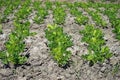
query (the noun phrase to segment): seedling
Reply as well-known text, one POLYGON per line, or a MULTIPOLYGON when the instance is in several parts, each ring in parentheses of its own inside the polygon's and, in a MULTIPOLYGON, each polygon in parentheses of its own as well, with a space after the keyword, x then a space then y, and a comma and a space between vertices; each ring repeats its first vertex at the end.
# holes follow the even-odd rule
POLYGON ((2 34, 2 25, 0 23, 0 34, 2 34))
POLYGON ((25 45, 23 40, 28 36, 29 36, 29 29, 30 23, 28 22, 22 24, 17 22, 14 22, 15 29, 14 30, 9 36, 9 38, 7 42, 5 43, 5 47, 6 49, 5 50, 0 52, 0 58, 4 64, 9 65, 10 67, 11 64, 15 65, 24 64, 26 62, 27 58, 27 57, 21 55, 22 52, 24 51, 25 45))
POLYGON ((42 2, 38 1, 34 1, 33 4, 33 6, 35 10, 39 10, 40 5, 41 7, 42 2))
POLYGON ((65 21, 66 14, 64 9, 60 7, 56 7, 58 8, 55 8, 53 12, 54 18, 55 20, 53 21, 57 24, 63 24, 65 21))
POLYGON ((51 51, 51 54, 53 57, 57 62, 60 66, 65 66, 68 62, 71 56, 71 52, 67 50, 67 48, 72 46, 73 44, 71 40, 70 41, 71 37, 64 33, 63 32, 63 28, 56 25, 48 25, 46 31, 45 29, 46 38, 47 38, 49 42, 48 41, 48 45, 51 51))
POLYGON ((2 4, 3 2, 6 7, 2 15, 2 19, 1 20, 2 22, 6 22, 8 19, 6 18, 10 15, 9 14, 13 13, 13 9, 14 11, 17 7, 18 9, 18 7, 21 2, 20 0, 14 1, 15 0, 12 1, 2 2, 2 4))
POLYGON ((112 54, 107 46, 105 46, 105 40, 103 38, 103 34, 101 30, 93 27, 92 25, 86 25, 84 30, 80 31, 81 35, 82 33, 83 35, 82 41, 86 42, 88 45, 88 52, 89 50, 88 54, 81 56, 88 61, 89 61, 91 66, 98 62, 104 63, 103 62, 106 60, 104 59, 108 59, 113 56, 112 55, 112 54))
POLYGON ((120 63, 119 62, 117 63, 113 66, 112 73, 113 75, 117 74, 120 68, 120 63))
POLYGON ((72 9, 70 9, 70 13, 76 17, 75 20, 76 23, 80 25, 82 25, 83 23, 83 25, 87 23, 89 19, 87 18, 89 17, 84 16, 81 11, 79 11, 76 7, 72 7, 72 9))
POLYGON ((22 6, 22 8, 15 14, 17 18, 17 19, 22 20, 22 19, 26 19, 30 13, 32 9, 28 6, 24 6, 26 5, 22 6))
POLYGON ((116 35, 116 37, 119 41, 120 39, 120 22, 119 24, 115 26, 113 31, 116 35))
POLYGON ((50 10, 52 9, 52 2, 51 2, 48 0, 45 2, 45 3, 47 10, 51 9, 50 10))
POLYGON ((38 8, 38 12, 37 12, 35 17, 34 20, 37 24, 42 24, 44 22, 44 18, 45 18, 47 14, 48 16, 48 11, 44 8, 40 7, 38 8))
POLYGON ((70 9, 70 13, 75 16, 79 16, 82 15, 82 12, 80 11, 77 10, 79 9, 72 7, 72 9, 70 9))
POLYGON ((99 13, 100 12, 94 11, 96 12, 92 11, 89 11, 88 9, 88 13, 92 16, 92 18, 96 23, 96 25, 103 27, 103 28, 107 26, 107 24, 102 18, 99 13))
POLYGON ((83 15, 79 15, 81 16, 77 16, 75 19, 76 23, 80 24, 80 25, 84 24, 83 25, 87 23, 89 19, 87 19, 89 18, 83 15))

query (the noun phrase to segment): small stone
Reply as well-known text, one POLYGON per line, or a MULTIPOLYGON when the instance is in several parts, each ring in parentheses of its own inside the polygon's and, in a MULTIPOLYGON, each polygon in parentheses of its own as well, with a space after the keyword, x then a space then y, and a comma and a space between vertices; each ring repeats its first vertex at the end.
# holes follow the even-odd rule
POLYGON ((30 18, 29 21, 32 25, 33 21, 32 18, 31 20, 30 18))
POLYGON ((56 80, 63 80, 64 76, 60 76, 56 78, 58 79, 56 80))
POLYGON ((107 67, 102 67, 101 70, 101 72, 104 72, 106 68, 107 67))
POLYGON ((5 40, 6 40, 7 36, 6 34, 2 34, 1 36, 0 34, 0 41, 5 40))
POLYGON ((16 80, 26 80, 26 77, 18 77, 18 79, 16 80))

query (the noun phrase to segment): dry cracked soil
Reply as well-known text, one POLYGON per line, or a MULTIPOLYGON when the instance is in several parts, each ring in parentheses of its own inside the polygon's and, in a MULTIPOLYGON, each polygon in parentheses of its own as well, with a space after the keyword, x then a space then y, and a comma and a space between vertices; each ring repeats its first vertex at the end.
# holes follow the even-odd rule
MULTIPOLYGON (((111 32, 113 28, 109 27, 112 24, 109 24, 109 21, 106 16, 103 16, 106 20, 108 23, 108 28, 103 29, 101 28, 100 28, 103 32, 105 34, 104 37, 105 41, 106 39, 106 44, 110 49, 113 54, 114 52, 114 56, 109 59, 111 60, 107 60, 102 64, 95 64, 94 66, 90 67, 88 63, 89 62, 84 61, 81 57, 82 54, 87 54, 87 48, 86 43, 82 42, 81 41, 82 35, 80 35, 79 31, 84 29, 84 25, 81 25, 81 26, 75 23, 74 18, 68 11, 66 11, 67 15, 65 21, 66 22, 62 25, 61 25, 63 28, 65 33, 72 36, 72 40, 74 45, 68 49, 72 52, 71 61, 70 65, 66 68, 62 68, 57 65, 57 64, 52 58, 50 54, 50 51, 47 45, 47 40, 45 37, 45 31, 47 24, 53 24, 53 15, 51 11, 49 11, 49 15, 46 18, 44 24, 40 24, 40 25, 34 23, 32 19, 34 15, 34 13, 33 12, 29 18, 29 22, 30 20, 31 24, 30 28, 31 32, 35 32, 38 33, 34 36, 30 36, 26 39, 25 40, 26 45, 26 49, 24 53, 22 54, 30 54, 30 56, 25 64, 17 67, 16 69, 12 68, 6 68, 2 66, 4 66, 1 62, 0 65, 0 80, 120 80, 120 71, 116 74, 113 73, 113 69, 116 63, 120 63, 120 40, 119 42, 116 38, 115 40, 115 34, 111 32)), ((4 43, 5 43, 7 39, 9 34, 13 28, 13 22, 11 19, 9 22, 5 23, 2 24, 3 28, 3 34, 0 34, 0 49, 1 51, 4 47, 4 43)), ((83 13, 91 19, 91 17, 85 12, 83 12, 83 13)), ((89 21, 88 23, 94 24, 94 21, 90 20, 89 21)), ((84 11, 81 9, 80 9, 80 10, 84 11)))

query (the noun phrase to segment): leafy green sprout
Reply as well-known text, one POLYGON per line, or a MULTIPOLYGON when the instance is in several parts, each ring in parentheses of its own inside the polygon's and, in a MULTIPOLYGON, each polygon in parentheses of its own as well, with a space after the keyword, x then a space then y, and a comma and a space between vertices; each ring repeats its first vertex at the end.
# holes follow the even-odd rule
POLYGON ((83 34, 82 41, 86 42, 88 45, 88 54, 82 55, 83 59, 85 59, 90 62, 90 65, 93 65, 98 62, 102 63, 106 60, 104 59, 110 59, 108 58, 112 57, 112 53, 111 53, 109 48, 106 46, 105 46, 104 42, 105 44, 105 40, 103 38, 103 34, 101 30, 97 28, 95 28, 91 25, 86 25, 84 30, 80 31, 81 34, 83 34))
POLYGON ((119 71, 120 67, 120 63, 116 63, 113 67, 112 72, 113 75, 117 74, 119 71))
POLYGON ((63 32, 63 28, 56 25, 48 25, 46 31, 45 29, 46 38, 47 38, 49 42, 48 43, 49 49, 50 47, 51 55, 52 55, 54 60, 58 62, 57 63, 61 66, 65 66, 68 62, 71 55, 71 52, 66 50, 68 49, 67 48, 72 46, 73 44, 71 40, 70 41, 71 37, 64 33, 63 32))
POLYGON ((2 25, 0 23, 0 34, 2 34, 2 25))
POLYGON ((11 31, 13 32, 9 34, 9 38, 7 42, 5 43, 5 47, 6 49, 0 52, 0 59, 2 60, 3 64, 11 66, 9 65, 11 64, 15 65, 24 64, 26 62, 27 58, 26 56, 22 56, 21 54, 24 50, 25 46, 24 39, 28 36, 30 35, 29 29, 30 23, 28 22, 22 24, 16 21, 17 22, 14 22, 15 29, 13 30, 15 31, 11 31))

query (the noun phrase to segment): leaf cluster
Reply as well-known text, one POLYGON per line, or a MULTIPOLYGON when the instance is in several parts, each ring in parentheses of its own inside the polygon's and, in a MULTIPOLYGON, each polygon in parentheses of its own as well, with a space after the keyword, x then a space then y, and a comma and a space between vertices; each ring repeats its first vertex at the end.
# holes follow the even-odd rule
POLYGON ((55 1, 54 3, 56 7, 61 7, 61 6, 63 3, 59 1, 55 1))
POLYGON ((61 7, 56 7, 53 11, 54 18, 54 22, 57 24, 63 24, 65 21, 66 14, 64 9, 61 7))
POLYGON ((83 23, 83 25, 87 23, 89 19, 88 18, 88 17, 83 15, 81 11, 79 11, 76 7, 74 8, 73 6, 71 10, 70 8, 70 13, 76 17, 75 20, 76 23, 82 25, 83 23))
MULTIPOLYGON (((41 24, 44 22, 44 18, 45 18, 47 14, 48 16, 48 11, 46 7, 45 9, 42 5, 42 2, 38 1, 34 1, 33 4, 34 9, 36 12, 37 10, 36 15, 33 20, 36 22, 34 23, 41 24)), ((44 3, 47 4, 49 3, 44 3)))
POLYGON ((60 66, 63 66, 67 64, 71 55, 71 52, 67 50, 67 48, 72 46, 73 44, 71 40, 70 41, 71 37, 64 33, 63 32, 63 28, 56 25, 48 25, 46 31, 45 29, 46 38, 47 38, 49 42, 48 45, 51 51, 51 53, 53 57, 57 62, 60 66))
POLYGON ((20 52, 21 54, 24 50, 25 46, 25 44, 23 40, 28 36, 29 36, 29 32, 30 34, 29 29, 30 23, 29 22, 23 23, 22 24, 17 22, 14 22, 15 29, 13 30, 15 31, 11 31, 13 32, 9 34, 9 38, 7 42, 5 43, 5 47, 6 49, 5 50, 0 52, 0 58, 4 64, 11 66, 9 65, 11 64, 15 65, 22 64, 27 60, 27 57, 21 55, 20 52))
POLYGON ((30 6, 31 3, 30 0, 27 0, 20 5, 22 5, 20 9, 19 9, 17 13, 15 13, 16 18, 15 19, 15 20, 20 21, 21 21, 27 18, 30 13, 31 13, 32 9, 30 6))
POLYGON ((47 0, 45 3, 47 11, 48 10, 52 10, 52 7, 53 3, 51 1, 47 0))
POLYGON ((48 16, 48 12, 45 8, 41 7, 38 7, 37 10, 38 10, 35 17, 34 16, 34 21, 38 24, 40 24, 44 22, 44 18, 45 18, 47 14, 48 16))
POLYGON ((103 28, 107 26, 107 25, 106 21, 103 20, 99 13, 100 12, 95 11, 94 13, 94 11, 90 11, 88 10, 89 15, 91 15, 93 20, 96 22, 96 25, 103 27, 103 28))
POLYGON ((81 26, 82 24, 85 25, 88 21, 90 19, 87 19, 89 18, 83 15, 80 15, 75 18, 76 23, 80 24, 81 26))
POLYGON ((42 2, 40 1, 34 1, 33 4, 33 6, 35 10, 39 10, 39 8, 42 4, 42 2))
POLYGON ((0 23, 0 34, 4 33, 3 32, 2 29, 2 25, 0 23))
POLYGON ((104 11, 104 14, 106 14, 108 16, 113 28, 114 27, 113 32, 116 34, 116 38, 119 40, 120 40, 120 18, 117 18, 117 15, 116 15, 118 11, 118 6, 110 8, 109 7, 113 6, 112 5, 106 8, 106 10, 104 11), (109 8, 109 9, 108 9, 109 8))
POLYGON ((79 32, 83 35, 82 40, 83 41, 87 43, 88 44, 88 48, 89 52, 88 54, 82 56, 83 58, 89 61, 90 61, 90 65, 94 65, 92 64, 99 62, 104 62, 106 58, 107 59, 108 59, 113 56, 112 55, 112 54, 107 46, 105 46, 105 40, 103 38, 103 34, 101 30, 97 28, 95 28, 91 25, 86 25, 84 30, 83 30, 79 32))
POLYGON ((5 10, 3 12, 1 22, 6 22, 7 20, 8 15, 9 17, 9 14, 13 13, 14 10, 18 8, 19 4, 21 4, 21 1, 19 0, 15 1, 15 0, 12 1, 10 0, 7 1, 2 3, 4 3, 5 6, 6 4, 5 10))
POLYGON ((113 31, 116 35, 116 37, 119 41, 120 39, 120 19, 118 19, 117 21, 116 19, 115 26, 113 31))

